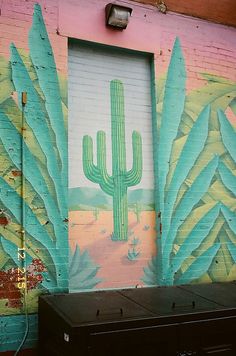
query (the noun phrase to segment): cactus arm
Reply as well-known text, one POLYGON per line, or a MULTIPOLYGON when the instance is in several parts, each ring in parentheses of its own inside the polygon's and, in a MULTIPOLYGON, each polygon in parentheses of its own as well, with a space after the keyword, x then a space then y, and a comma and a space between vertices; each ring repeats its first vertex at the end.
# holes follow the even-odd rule
POLYGON ((87 135, 83 137, 83 168, 86 178, 95 183, 98 183, 99 181, 100 173, 99 175, 99 170, 95 164, 94 166, 93 159, 93 142, 91 137, 87 135))
POLYGON ((87 179, 88 179, 94 183, 98 183, 104 192, 110 195, 113 195, 113 188, 112 179, 108 175, 105 166, 105 153, 107 153, 103 150, 105 147, 105 133, 101 133, 96 136, 98 136, 97 151, 97 155, 98 165, 96 166, 93 162, 93 142, 91 137, 87 135, 83 137, 83 167, 84 173, 87 179))
POLYGON ((98 131, 97 136, 97 166, 99 170, 101 179, 100 177, 99 184, 103 191, 112 196, 113 196, 113 192, 114 186, 112 177, 108 174, 106 166, 106 136, 104 131, 98 131))
POLYGON ((127 172, 126 175, 125 183, 126 183, 128 187, 136 185, 141 182, 142 174, 142 142, 140 134, 136 131, 133 131, 132 136, 133 157, 133 165, 132 169, 127 172))

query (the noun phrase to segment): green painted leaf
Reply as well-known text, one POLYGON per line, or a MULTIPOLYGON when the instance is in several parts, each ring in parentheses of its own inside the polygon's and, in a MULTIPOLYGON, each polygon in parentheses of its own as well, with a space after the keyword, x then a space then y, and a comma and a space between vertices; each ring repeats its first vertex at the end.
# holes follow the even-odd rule
MULTIPOLYGON (((12 98, 8 98, 1 106, 1 112, 6 115, 13 125, 14 125, 18 132, 21 132, 21 126, 22 124, 20 119, 19 121, 19 117, 21 117, 22 113, 16 103, 12 98)), ((29 125, 25 122, 25 130, 24 135, 30 146, 31 153, 34 155, 36 160, 42 164, 42 166, 46 166, 46 158, 34 134, 29 125)))
POLYGON ((167 279, 173 279, 174 274, 178 271, 185 259, 189 257, 195 249, 197 249, 204 240, 209 233, 213 227, 219 214, 220 208, 220 204, 216 204, 213 208, 209 210, 209 212, 204 215, 194 227, 192 231, 190 231, 186 238, 182 243, 178 251, 174 257, 171 261, 171 265, 167 274, 167 279))
MULTIPOLYGON (((181 152, 179 156, 175 170, 173 174, 171 182, 168 188, 167 196, 165 202, 164 209, 164 213, 167 220, 165 220, 166 224, 163 227, 167 233, 169 230, 169 225, 173 211, 173 208, 180 188, 182 184, 187 177, 189 173, 196 161, 199 155, 203 149, 208 135, 208 124, 210 111, 210 107, 208 105, 201 113, 196 121, 193 126, 189 134, 181 152)), ((162 240, 165 241, 163 235, 162 240)))
POLYGON ((224 77, 215 75, 214 74, 204 73, 200 73, 200 74, 202 77, 203 78, 209 82, 218 83, 228 84, 231 85, 235 85, 235 82, 231 81, 228 79, 224 77))
POLYGON ((220 243, 216 243, 208 249, 193 262, 189 267, 180 277, 176 279, 175 284, 179 285, 183 284, 187 284, 199 278, 205 273, 206 273, 210 266, 212 262, 212 261, 220 247, 220 243))
POLYGON ((224 184, 230 191, 234 196, 235 198, 236 196, 236 177, 228 167, 221 161, 219 163, 218 171, 219 169, 220 176, 224 184))
POLYGON ((144 274, 142 278, 141 279, 144 283, 145 285, 149 285, 149 286, 153 285, 157 285, 158 279, 157 270, 153 272, 149 264, 148 267, 144 267, 144 274))
POLYGON ((235 163, 236 163, 236 133, 234 129, 230 123, 228 119, 222 110, 219 109, 218 112, 218 116, 220 123, 221 133, 223 142, 225 146, 235 163))
POLYGON ((233 244, 230 240, 228 243, 227 241, 227 246, 233 259, 235 264, 236 264, 236 248, 235 244, 233 244))
POLYGON ((67 183, 67 139, 65 133, 64 119, 62 109, 59 82, 53 53, 42 14, 41 8, 39 4, 35 4, 34 9, 33 24, 29 36, 29 41, 30 55, 37 74, 40 86, 44 94, 46 100, 45 105, 50 119, 50 123, 54 132, 57 146, 62 166, 62 171, 61 176, 63 185, 67 183))
POLYGON ((8 61, 6 61, 4 57, 0 56, 0 66, 1 70, 0 75, 0 104, 1 104, 10 97, 14 89, 11 79, 11 69, 9 64, 8 61))
POLYGON ((230 210, 227 206, 223 205, 221 208, 221 210, 225 218, 225 219, 229 226, 232 231, 236 234, 236 213, 230 210))
MULTIPOLYGON (((234 93, 236 90, 236 83, 232 84, 215 83, 211 83, 202 88, 193 90, 186 98, 186 109, 192 118, 197 117, 198 113, 202 111, 205 106, 211 104, 211 108, 219 100, 223 98, 225 101, 227 96, 231 96, 229 99, 229 102, 232 101, 233 97, 230 93, 234 93)), ((218 107, 222 107, 217 105, 218 107)))
POLYGON ((0 270, 3 270, 5 266, 9 264, 10 261, 11 263, 11 259, 10 257, 6 252, 3 247, 1 241, 1 231, 0 234, 0 270))
MULTIPOLYGON (((36 240, 33 236, 29 235, 26 230, 25 235, 25 250, 27 254, 33 259, 40 259, 47 268, 49 274, 51 278, 50 284, 52 284, 56 287, 57 280, 56 277, 56 270, 51 256, 48 250, 44 247, 40 241, 36 240)), ((15 248, 20 248, 22 244, 21 237, 19 233, 21 226, 18 224, 12 221, 6 228, 1 228, 1 234, 4 240, 10 241, 12 243, 17 247, 15 248)))
MULTIPOLYGON (((0 236, 0 240, 2 244, 3 248, 5 251, 10 257, 14 262, 17 265, 15 266, 20 266, 21 264, 21 262, 18 257, 18 246, 17 246, 13 243, 10 241, 5 239, 0 236)), ((31 263, 32 262, 32 258, 24 251, 25 255, 26 253, 25 262, 27 265, 31 263)))
POLYGON ((101 279, 96 276, 100 266, 95 265, 86 249, 82 254, 78 245, 77 244, 75 249, 74 254, 70 254, 69 265, 69 287, 71 291, 84 290, 94 288, 97 284, 101 282, 101 279))
MULTIPOLYGON (((207 191, 210 185, 218 164, 218 158, 216 155, 202 170, 198 176, 194 181, 190 187, 185 193, 183 197, 177 206, 172 218, 171 225, 163 247, 163 262, 164 260, 163 268, 163 272, 169 269, 169 259, 172 249, 172 245, 177 233, 178 229, 180 226, 190 213, 195 205, 198 203, 201 198, 207 191)), ((165 231, 162 232, 165 233, 165 231)))
POLYGON ((28 147, 25 143, 21 136, 14 126, 9 120, 7 116, 0 112, 0 119, 1 123, 0 132, 0 137, 7 152, 10 158, 19 171, 21 170, 21 154, 17 155, 13 148, 15 143, 17 147, 21 146, 24 154, 24 176, 32 185, 43 201, 46 208, 49 219, 53 224, 58 243, 60 246, 60 241, 63 241, 65 232, 62 220, 60 217, 59 210, 51 196, 35 160, 28 147))
POLYGON ((179 125, 183 111, 186 91, 185 87, 186 79, 186 73, 184 60, 178 37, 175 42, 169 67, 166 81, 165 90, 162 113, 158 147, 158 185, 160 201, 160 209, 163 213, 164 207, 164 193, 167 175, 169 170, 169 163, 171 152, 173 142, 177 135, 179 125))
MULTIPOLYGON (((61 256, 61 253, 57 250, 55 245, 48 234, 44 228, 39 222, 37 218, 32 211, 24 201, 24 209, 26 218, 26 224, 25 229, 28 234, 32 236, 35 240, 39 241, 42 246, 49 255, 54 266, 56 271, 61 270, 61 265, 65 264, 61 256)), ((0 199, 4 206, 6 206, 10 212, 19 224, 21 221, 21 207, 22 201, 20 197, 4 180, 0 177, 1 190, 1 194, 0 199)), ((57 273, 66 278, 67 273, 66 269, 62 269, 62 271, 57 273)), ((58 275, 54 276, 54 278, 58 279, 58 275)))
POLYGON ((59 209, 60 209, 62 218, 67 217, 67 206, 65 198, 64 191, 60 177, 60 173, 59 169, 57 156, 53 144, 53 137, 51 137, 49 128, 48 127, 40 100, 37 92, 34 87, 32 82, 21 58, 17 50, 13 44, 11 47, 11 55, 12 75, 14 84, 18 93, 19 101, 21 103, 21 93, 25 91, 27 92, 27 103, 24 110, 26 121, 32 129, 47 159, 47 166, 48 172, 54 184, 56 192, 59 209))
POLYGON ((222 229, 217 237, 217 241, 219 241, 221 245, 220 248, 215 256, 213 260, 213 262, 208 270, 208 274, 211 278, 214 281, 223 282, 227 280, 229 274, 233 264, 234 264, 233 260, 227 246, 227 235, 224 230, 225 229, 222 229))

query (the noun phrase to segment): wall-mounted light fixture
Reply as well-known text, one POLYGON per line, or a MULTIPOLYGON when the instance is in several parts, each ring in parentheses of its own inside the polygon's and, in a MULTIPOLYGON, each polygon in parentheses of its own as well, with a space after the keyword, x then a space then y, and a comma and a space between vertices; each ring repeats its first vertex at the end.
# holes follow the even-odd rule
POLYGON ((115 4, 110 3, 106 5, 105 9, 106 21, 106 25, 109 26, 122 30, 126 28, 128 24, 132 11, 132 8, 127 7, 115 4))

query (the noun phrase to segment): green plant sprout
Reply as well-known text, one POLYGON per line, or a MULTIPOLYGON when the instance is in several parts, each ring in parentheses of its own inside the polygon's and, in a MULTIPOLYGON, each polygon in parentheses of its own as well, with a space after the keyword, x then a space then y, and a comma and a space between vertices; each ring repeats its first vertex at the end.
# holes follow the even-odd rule
POLYGON ((133 261, 137 260, 137 259, 140 255, 140 251, 138 251, 137 252, 136 247, 132 247, 134 248, 128 250, 127 258, 131 261, 133 261))

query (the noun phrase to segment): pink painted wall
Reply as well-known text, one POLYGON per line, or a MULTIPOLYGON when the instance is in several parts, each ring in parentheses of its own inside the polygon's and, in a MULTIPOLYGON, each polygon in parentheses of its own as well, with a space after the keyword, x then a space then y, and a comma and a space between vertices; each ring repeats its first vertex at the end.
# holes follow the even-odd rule
MULTIPOLYGON (((173 13, 161 14, 154 7, 127 1, 118 1, 133 8, 133 13, 128 26, 126 30, 121 32, 106 28, 104 24, 104 9, 107 2, 103 0, 39 0, 53 49, 58 73, 67 78, 67 61, 68 57, 67 50, 68 37, 145 52, 154 53, 156 78, 161 79, 168 67, 175 37, 179 37, 183 51, 187 70, 187 90, 200 89, 208 84, 201 76, 202 71, 223 77, 232 82, 236 82, 236 29, 219 25, 173 13)), ((0 56, 9 59, 9 46, 13 41, 18 49, 28 50, 28 34, 32 21, 33 7, 36 1, 26 0, 0 0, 0 56)), ((12 334, 3 329, 3 337, 5 341, 4 350, 12 348, 11 338, 12 334)), ((21 338, 23 332, 21 324, 23 320, 8 319, 11 327, 15 322, 19 332, 18 342, 21 338)), ((236 116, 230 111, 228 116, 234 124, 236 121, 236 116)), ((36 331, 36 321, 32 320, 31 326, 36 331)), ((150 243, 150 248, 155 254, 155 245, 150 243)), ((35 341, 37 336, 33 332, 31 341, 35 341)), ((73 247, 73 238, 71 234, 71 244, 73 247)), ((22 311, 17 310, 18 317, 22 311)), ((102 264, 101 254, 99 258, 102 264)), ((18 341, 14 339, 14 345, 18 341)))
POLYGON ((224 76, 232 80, 236 80, 235 62, 236 50, 236 40, 234 28, 211 23, 206 21, 185 16, 173 13, 161 14, 154 7, 127 1, 119 2, 133 8, 132 16, 129 25, 125 31, 115 31, 104 26, 104 9, 107 1, 101 0, 94 2, 89 2, 85 0, 81 0, 78 7, 77 1, 73 0, 69 2, 61 0, 59 5, 58 28, 60 35, 115 46, 152 53, 155 55, 156 76, 164 72, 167 68, 174 41, 177 36, 180 38, 186 62, 188 73, 188 88, 195 88, 202 85, 202 80, 198 74, 202 72, 208 72, 224 76))
POLYGON ((33 8, 35 3, 39 3, 41 6, 48 33, 53 47, 58 71, 66 75, 67 71, 67 39, 57 35, 58 19, 58 0, 50 0, 28 1, 24 0, 14 1, 2 0, 0 3, 1 12, 0 21, 0 31, 1 35, 0 42, 0 54, 7 58, 9 57, 9 47, 12 42, 19 48, 28 50, 28 33, 32 23, 33 8))

